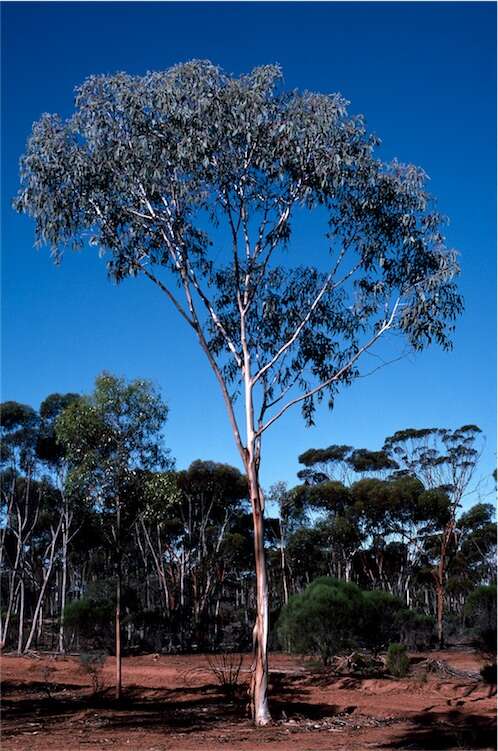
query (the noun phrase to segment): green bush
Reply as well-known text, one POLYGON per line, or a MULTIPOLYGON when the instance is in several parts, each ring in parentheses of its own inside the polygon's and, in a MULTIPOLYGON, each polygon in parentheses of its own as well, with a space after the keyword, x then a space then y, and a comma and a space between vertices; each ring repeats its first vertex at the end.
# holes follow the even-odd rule
POLYGON ((97 625, 102 625, 112 620, 113 616, 113 611, 112 606, 106 603, 98 602, 88 598, 83 598, 73 601, 67 604, 64 610, 64 621, 65 625, 85 631, 90 629, 97 625))
POLYGON ((97 647, 103 649, 112 650, 114 641, 112 624, 114 617, 113 603, 98 601, 86 597, 68 603, 64 610, 64 624, 68 629, 72 629, 77 636, 77 646, 97 647))
POLYGON ((478 646, 483 653, 491 656, 496 654, 497 632, 497 588, 495 584, 488 586, 480 586, 470 593, 465 604, 464 613, 467 625, 471 628, 477 642, 478 646))
POLYGON ((399 627, 399 640, 411 650, 423 650, 429 648, 433 644, 435 637, 435 622, 433 617, 404 607, 396 615, 396 620, 399 627))
POLYGON ((363 592, 363 598, 361 632, 363 644, 376 655, 391 642, 400 638, 400 615, 405 609, 401 601, 387 592, 376 590, 363 592))
POLYGON ((358 626, 361 619, 363 596, 360 588, 354 584, 341 581, 328 577, 320 577, 311 583, 303 593, 291 597, 287 606, 283 608, 277 626, 278 635, 281 643, 289 647, 292 652, 319 655, 324 665, 327 665, 332 657, 347 649, 353 649, 359 641, 358 626))
POLYGON ((325 665, 332 657, 359 647, 370 649, 376 655, 392 642, 403 642, 412 647, 422 648, 430 645, 434 630, 433 619, 407 609, 399 599, 384 591, 362 591, 357 585, 327 577, 320 577, 311 583, 303 593, 291 597, 287 606, 282 609, 277 624, 277 634, 281 647, 302 654, 318 655, 325 665))
POLYGON ((390 674, 398 678, 403 678, 408 674, 410 662, 407 652, 407 647, 404 645, 396 643, 389 644, 386 657, 386 666, 390 674))

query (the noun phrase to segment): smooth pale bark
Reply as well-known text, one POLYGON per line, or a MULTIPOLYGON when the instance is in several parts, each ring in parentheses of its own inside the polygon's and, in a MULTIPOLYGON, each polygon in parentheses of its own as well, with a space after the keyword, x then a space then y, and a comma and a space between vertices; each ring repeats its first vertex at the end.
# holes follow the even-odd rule
POLYGON ((53 569, 56 549, 56 545, 62 525, 62 518, 61 516, 57 528, 51 530, 52 534, 52 539, 48 547, 44 557, 46 558, 49 553, 48 565, 43 577, 43 581, 33 616, 32 623, 28 638, 23 652, 27 652, 30 648, 35 635, 38 621, 43 603, 48 582, 53 569))
POLYGON ((17 652, 19 655, 22 654, 22 649, 24 630, 24 613, 25 593, 24 580, 25 579, 21 578, 20 583, 20 597, 18 613, 18 637, 17 652))
POLYGON ((280 541, 281 567, 283 594, 284 604, 288 604, 288 589, 286 569, 285 541, 285 539, 281 515, 279 519, 280 541))
POLYGON ((264 507, 262 501, 263 496, 259 483, 255 463, 248 465, 247 469, 253 518, 255 563, 257 598, 256 619, 253 630, 253 645, 254 655, 252 671, 251 694, 252 715, 256 725, 265 725, 272 721, 268 705, 268 635, 269 613, 268 590, 264 542, 264 507))
MULTIPOLYGON (((15 482, 13 479, 11 491, 9 492, 7 508, 5 514, 4 525, 0 531, 0 571, 3 571, 3 556, 5 548, 5 538, 10 525, 10 520, 14 499, 14 490, 15 482)), ((6 638, 6 634, 8 630, 8 621, 6 621, 6 628, 4 628, 2 609, 0 607, 0 650, 5 644, 6 638)), ((12 597, 14 589, 14 574, 9 585, 9 605, 8 610, 10 619, 10 612, 12 605, 12 597)), ((16 550, 16 560, 18 557, 18 553, 16 550)))
MULTIPOLYGON (((156 551, 144 520, 142 517, 141 522, 141 526, 155 566, 159 581, 161 582, 164 601, 165 612, 169 615, 171 609, 170 596, 161 548, 162 549, 160 538, 159 525, 156 526, 158 545, 158 551, 156 551)), ((144 563, 146 559, 144 553, 143 554, 144 563)))
POLYGON ((59 654, 65 654, 65 635, 64 614, 66 602, 67 574, 67 561, 68 539, 68 534, 67 515, 65 514, 64 522, 62 532, 62 576, 61 589, 60 612, 59 641, 59 654))

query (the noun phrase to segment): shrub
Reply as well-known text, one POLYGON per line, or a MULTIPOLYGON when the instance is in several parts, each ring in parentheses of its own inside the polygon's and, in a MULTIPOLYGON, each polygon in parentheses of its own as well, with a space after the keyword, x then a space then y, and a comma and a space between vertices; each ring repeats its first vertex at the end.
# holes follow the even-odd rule
POLYGON ((100 693, 104 687, 103 668, 106 658, 106 654, 99 652, 93 653, 82 653, 79 655, 80 667, 81 671, 90 678, 94 695, 95 694, 100 693))
POLYGON ((403 678, 408 674, 410 661, 407 652, 407 646, 397 643, 393 643, 389 645, 386 657, 386 666, 390 674, 397 678, 403 678))
POLYGON ((342 651, 354 648, 359 640, 358 627, 362 610, 362 591, 354 584, 341 581, 328 577, 320 577, 311 583, 303 593, 291 597, 288 604, 282 610, 277 626, 278 635, 282 644, 289 645, 291 651, 306 654, 318 654, 324 665, 328 664, 331 658, 342 651))
POLYGON ((408 608, 404 608, 396 614, 396 619, 399 626, 400 641, 410 649, 422 650, 428 648, 432 645, 435 636, 434 625, 434 618, 428 615, 422 614, 408 608))
POLYGON ((363 592, 362 625, 362 639, 365 646, 371 649, 375 655, 387 647, 390 642, 400 639, 401 626, 399 616, 405 609, 402 602, 397 598, 384 591, 375 590, 363 592))
POLYGON ((497 629, 497 588, 495 584, 490 586, 480 586, 470 593, 466 602, 464 612, 466 619, 467 625, 471 627, 477 642, 478 646, 483 653, 490 656, 496 655, 497 629))
POLYGON ((113 621, 113 602, 96 601, 87 597, 68 603, 64 610, 64 622, 66 627, 74 629, 79 637, 95 646, 112 649, 113 641, 112 625, 113 621))
POLYGON ((236 698, 240 686, 239 679, 243 656, 229 653, 224 653, 207 658, 210 670, 214 676, 226 698, 232 701, 236 698))

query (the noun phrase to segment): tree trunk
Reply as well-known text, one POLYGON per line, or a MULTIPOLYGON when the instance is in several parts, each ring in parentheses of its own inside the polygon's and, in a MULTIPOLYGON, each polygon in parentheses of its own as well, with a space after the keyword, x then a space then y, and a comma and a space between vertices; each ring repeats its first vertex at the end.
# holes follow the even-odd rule
POLYGON ((285 541, 285 537, 282 522, 281 515, 279 519, 280 539, 281 567, 283 591, 284 604, 287 605, 289 597, 288 592, 288 587, 286 569, 285 541))
POLYGON ((436 578, 436 615, 437 635, 438 645, 441 650, 444 646, 444 629, 443 625, 444 611, 444 569, 443 558, 441 558, 438 567, 436 578))
POLYGON ((121 508, 119 500, 117 504, 116 523, 116 535, 117 549, 116 572, 116 598, 115 621, 115 647, 116 669, 116 675, 115 698, 119 701, 121 697, 122 685, 122 666, 121 643, 121 591, 122 587, 121 552, 121 541, 120 537, 121 533, 121 508))
MULTIPOLYGON (((5 548, 5 539, 7 532, 10 528, 10 519, 13 506, 14 497, 15 479, 12 480, 12 489, 8 497, 9 498, 6 511, 4 517, 4 524, 0 532, 0 571, 3 571, 3 555, 5 548)), ((3 621, 3 612, 0 606, 0 650, 5 645, 8 628, 8 619, 6 622, 6 628, 4 628, 3 621)), ((15 581, 14 583, 15 576, 13 574, 12 580, 9 586, 9 617, 10 619, 11 599, 11 594, 13 594, 15 581)))
POLYGON ((441 541, 440 558, 437 569, 436 576, 436 612, 437 634, 438 644, 440 649, 444 648, 444 618, 445 596, 446 559, 449 541, 454 530, 454 523, 452 520, 445 530, 441 541))
POLYGON ((250 493, 253 515, 255 563, 257 594, 257 605, 256 620, 253 630, 253 641, 254 659, 252 668, 251 695, 252 714, 256 725, 265 725, 271 722, 271 716, 269 711, 267 694, 268 688, 268 659, 267 652, 269 611, 267 578, 264 543, 264 517, 262 505, 262 492, 259 484, 256 466, 253 461, 247 466, 250 493))
POLYGON ((17 652, 20 656, 22 654, 22 650, 24 629, 24 604, 25 594, 24 579, 22 578, 20 582, 20 597, 19 606, 18 629, 18 639, 17 652))
POLYGON ((60 654, 65 654, 65 637, 64 614, 66 599, 67 575, 67 554, 68 540, 67 515, 65 514, 64 522, 62 532, 62 577, 61 588, 60 611, 59 642, 58 650, 60 654))
POLYGON ((38 620, 43 604, 47 586, 53 567, 55 556, 56 543, 59 535, 62 523, 62 516, 57 527, 58 528, 51 530, 52 538, 50 545, 45 554, 46 558, 49 549, 50 551, 49 560, 47 569, 44 575, 41 588, 33 616, 32 623, 28 638, 23 652, 27 652, 30 648, 35 635, 38 620))
POLYGON ((2 647, 6 645, 10 622, 15 598, 22 579, 22 574, 18 584, 16 584, 16 574, 17 576, 20 561, 21 549, 21 544, 18 538, 15 563, 10 576, 9 585, 9 596, 7 610, 2 635, 2 647))

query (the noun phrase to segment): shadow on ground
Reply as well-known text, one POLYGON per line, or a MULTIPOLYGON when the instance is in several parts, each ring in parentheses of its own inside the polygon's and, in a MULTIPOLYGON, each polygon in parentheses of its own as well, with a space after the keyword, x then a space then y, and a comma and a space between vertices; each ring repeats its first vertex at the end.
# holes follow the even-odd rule
MULTIPOLYGON (((28 732, 35 725, 47 732, 60 726, 82 729, 126 730, 138 727, 142 730, 177 731, 188 734, 201 732, 220 725, 248 722, 248 698, 243 692, 237 701, 226 701, 216 685, 193 686, 170 689, 155 689, 145 690, 139 686, 128 686, 120 701, 116 702, 111 688, 99 695, 93 695, 72 684, 62 684, 52 685, 52 697, 39 695, 44 685, 37 681, 19 685, 5 684, 3 695, 3 734, 12 737, 28 732)), ((334 715, 339 709, 332 704, 306 702, 307 691, 281 687, 281 691, 272 696, 271 709, 275 719, 288 718, 316 720, 334 715)))
POLYGON ((410 729, 405 731, 402 736, 397 737, 379 748, 386 749, 396 749, 424 751, 444 751, 452 749, 496 749, 496 726, 494 719, 475 714, 461 713, 457 711, 451 711, 446 713, 437 713, 425 712, 410 717, 410 729))

